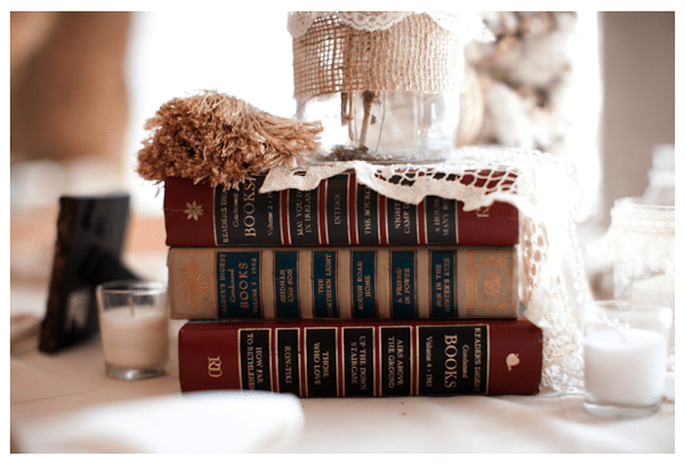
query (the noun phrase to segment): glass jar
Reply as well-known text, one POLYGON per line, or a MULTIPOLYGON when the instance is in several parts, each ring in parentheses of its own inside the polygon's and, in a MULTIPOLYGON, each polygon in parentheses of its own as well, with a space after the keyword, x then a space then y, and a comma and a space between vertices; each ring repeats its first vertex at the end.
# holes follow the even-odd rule
MULTIPOLYGON (((660 304, 675 310, 675 206, 650 204, 641 197, 617 199, 611 211, 611 224, 607 233, 613 250, 614 298, 641 304, 660 304)), ((669 344, 669 364, 672 370, 675 364, 674 345, 674 334, 672 329, 669 344)))
POLYGON ((323 128, 321 139, 322 150, 337 160, 367 159, 401 161, 427 160, 432 161, 445 159, 455 146, 461 117, 461 92, 428 93, 407 91, 374 91, 366 90, 335 93, 312 98, 298 103, 297 118, 304 121, 321 121, 323 128))
POLYGON ((321 155, 336 160, 361 160, 415 162, 444 160, 455 147, 462 118, 462 95, 469 87, 464 52, 465 44, 475 39, 488 40, 493 39, 479 15, 462 12, 365 11, 306 11, 289 13, 288 27, 293 39, 293 70, 294 96, 297 103, 296 118, 310 122, 320 121, 323 126, 321 155))

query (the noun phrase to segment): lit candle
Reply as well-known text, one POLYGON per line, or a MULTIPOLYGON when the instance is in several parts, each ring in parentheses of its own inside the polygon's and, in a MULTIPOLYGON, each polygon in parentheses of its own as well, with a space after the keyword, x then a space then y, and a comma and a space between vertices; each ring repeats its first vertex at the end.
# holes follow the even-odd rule
POLYGON ((662 396, 666 363, 666 339, 664 335, 650 330, 630 328, 589 331, 585 337, 585 376, 587 400, 599 404, 633 406, 647 406, 657 404, 662 396))
POLYGON ((147 368, 165 363, 168 357, 168 327, 167 316, 158 310, 144 307, 129 307, 124 306, 110 309, 101 314, 101 331, 105 360, 109 363, 124 368, 147 368))

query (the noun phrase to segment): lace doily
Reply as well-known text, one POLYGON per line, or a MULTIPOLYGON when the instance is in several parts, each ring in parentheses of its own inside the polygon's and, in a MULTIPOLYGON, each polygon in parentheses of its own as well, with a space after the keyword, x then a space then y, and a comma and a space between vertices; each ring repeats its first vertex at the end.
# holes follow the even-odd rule
POLYGON ((341 22, 352 28, 371 32, 386 29, 396 24, 412 14, 426 14, 440 27, 446 31, 459 36, 464 40, 476 40, 480 42, 489 42, 495 39, 494 35, 485 25, 480 15, 475 13, 459 12, 398 11, 394 12, 384 11, 379 12, 365 11, 358 12, 308 11, 301 12, 290 12, 288 18, 288 30, 294 38, 298 38, 305 34, 308 29, 317 18, 329 16, 335 13, 340 17, 341 22))
POLYGON ((468 147, 455 150, 450 161, 432 165, 397 164, 377 165, 362 161, 314 164, 293 170, 280 166, 269 171, 260 192, 277 191, 287 189, 312 190, 323 180, 346 170, 355 170, 357 181, 388 197, 415 205, 430 194, 463 201, 465 210, 473 210, 496 201, 508 202, 519 208, 521 221, 519 252, 520 256, 521 298, 526 317, 543 330, 543 365, 542 384, 556 391, 577 393, 583 388, 583 363, 579 325, 573 311, 591 298, 577 235, 575 221, 583 198, 571 168, 548 154, 525 150, 468 147), (567 283, 564 271, 570 269, 571 283, 567 283))

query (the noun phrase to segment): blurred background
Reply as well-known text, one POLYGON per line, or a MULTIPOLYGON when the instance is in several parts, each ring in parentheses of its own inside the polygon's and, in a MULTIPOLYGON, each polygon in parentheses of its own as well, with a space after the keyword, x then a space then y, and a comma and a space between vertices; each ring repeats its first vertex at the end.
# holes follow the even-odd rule
MULTIPOLYGON (((168 100, 211 88, 242 99, 269 113, 286 117, 294 116, 291 38, 287 30, 287 11, 272 9, 260 13, 259 23, 227 12, 209 15, 202 11, 120 12, 10 12, 11 41, 10 165, 11 191, 11 278, 13 287, 24 281, 49 280, 59 196, 67 194, 93 194, 125 190, 132 195, 131 223, 126 245, 127 251, 158 253, 166 248, 162 212, 162 194, 157 187, 135 175, 136 155, 147 134, 143 124, 168 100)), ((587 222, 600 230, 609 224, 609 210, 616 198, 642 194, 647 185, 653 145, 675 143, 675 75, 674 12, 611 12, 594 14, 595 28, 589 32, 597 50, 598 70, 599 102, 587 101, 590 115, 595 108, 602 110, 598 133, 599 176, 603 179, 597 212, 587 222)))

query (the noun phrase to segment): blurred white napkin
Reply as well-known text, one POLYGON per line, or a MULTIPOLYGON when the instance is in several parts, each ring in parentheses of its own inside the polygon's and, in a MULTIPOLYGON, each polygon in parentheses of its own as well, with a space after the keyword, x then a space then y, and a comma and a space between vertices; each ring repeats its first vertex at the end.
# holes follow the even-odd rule
POLYGON ((234 453, 273 452, 299 438, 304 426, 304 415, 299 399, 291 395, 262 392, 218 391, 161 396, 131 402, 111 404, 49 419, 38 423, 22 425, 16 432, 19 447, 24 452, 74 453, 78 452, 89 453, 125 452, 134 453, 234 453))

